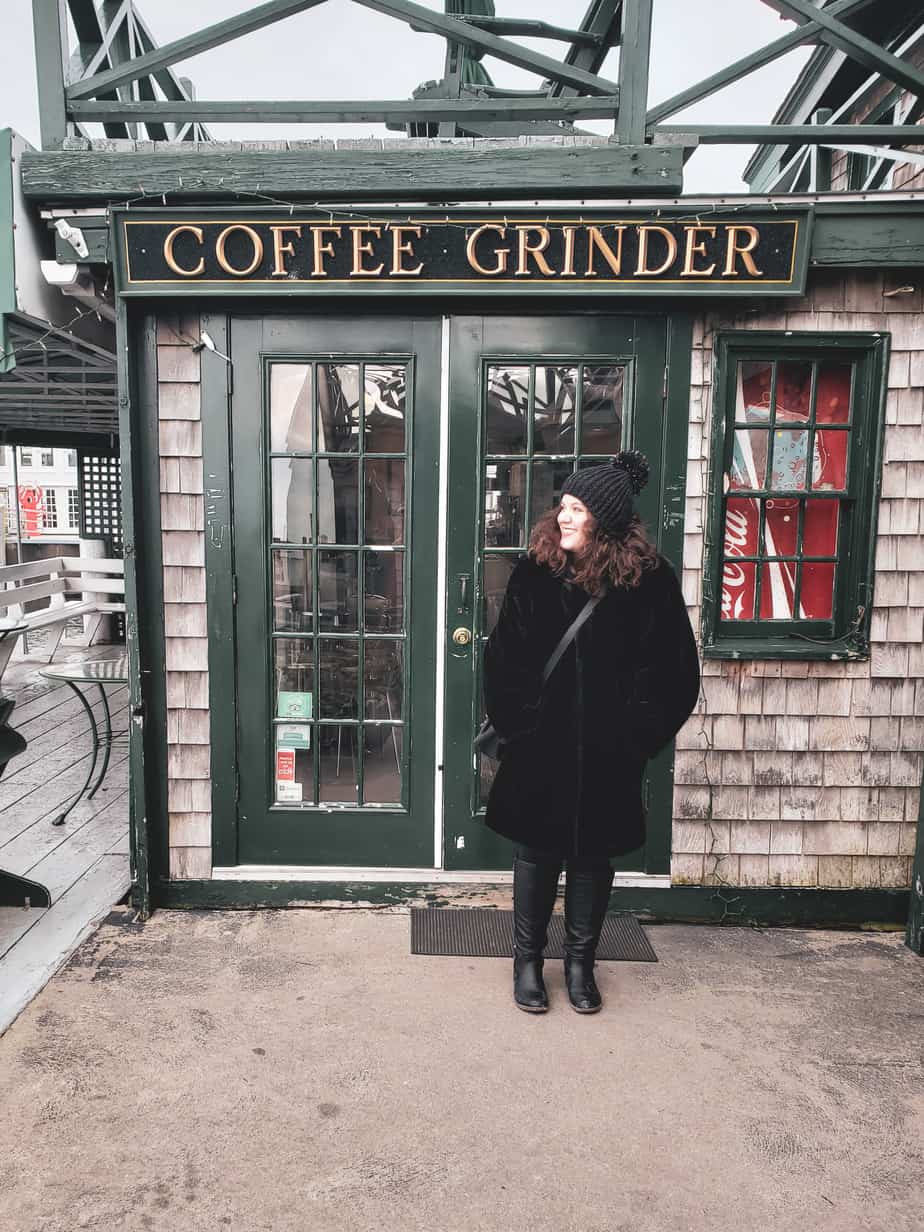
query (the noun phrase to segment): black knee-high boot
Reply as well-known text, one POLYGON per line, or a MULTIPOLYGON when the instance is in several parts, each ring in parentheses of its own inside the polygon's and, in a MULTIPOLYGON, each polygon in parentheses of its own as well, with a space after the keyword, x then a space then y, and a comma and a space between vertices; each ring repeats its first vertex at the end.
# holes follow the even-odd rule
POLYGON ((540 1013, 548 1010, 548 999, 542 976, 543 964, 543 951, 546 945, 548 924, 554 906, 562 863, 529 861, 517 856, 514 862, 514 998, 518 1007, 528 1012, 540 1013))
POLYGON ((578 1013, 592 1013, 600 1011, 602 1000, 593 975, 596 949, 609 902, 614 873, 608 862, 591 869, 568 869, 566 876, 565 909, 565 979, 571 1005, 578 1013))

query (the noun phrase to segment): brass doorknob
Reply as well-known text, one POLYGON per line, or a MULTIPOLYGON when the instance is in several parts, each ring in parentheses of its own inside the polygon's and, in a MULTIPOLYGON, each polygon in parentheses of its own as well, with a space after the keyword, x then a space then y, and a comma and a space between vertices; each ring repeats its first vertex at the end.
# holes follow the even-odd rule
POLYGON ((469 644, 473 638, 470 629, 463 627, 457 627, 452 634, 452 639, 455 644, 461 646, 465 646, 469 644))

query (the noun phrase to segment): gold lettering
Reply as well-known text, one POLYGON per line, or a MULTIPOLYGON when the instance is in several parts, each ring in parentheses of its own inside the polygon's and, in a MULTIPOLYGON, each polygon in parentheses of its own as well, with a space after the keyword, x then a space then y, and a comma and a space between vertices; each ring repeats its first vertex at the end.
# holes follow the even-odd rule
POLYGON ((165 261, 171 270, 177 274, 186 277, 195 277, 200 275, 204 272, 205 266, 204 258, 200 257, 196 266, 191 269, 182 268, 176 261, 173 250, 175 240, 181 233, 188 232, 194 235, 200 245, 203 241, 203 228, 187 224, 183 224, 172 229, 165 238, 163 248, 163 254, 165 261))
POLYGON ((270 229, 273 235, 274 265, 272 277, 287 277, 288 273, 283 260, 283 254, 294 255, 294 249, 291 242, 282 243, 285 233, 289 231, 301 239, 302 229, 301 225, 289 225, 283 226, 271 225, 270 229))
POLYGON ((757 268, 751 253, 760 240, 760 233, 757 227, 750 225, 729 225, 727 229, 727 243, 725 267, 721 277, 738 276, 739 271, 735 268, 737 256, 740 256, 748 272, 753 276, 757 277, 762 275, 762 271, 757 268), (742 246, 737 243, 737 238, 739 233, 749 236, 748 242, 742 246))
POLYGON ((535 260, 537 268, 544 276, 554 276, 554 272, 543 254, 550 241, 550 233, 547 227, 537 225, 517 226, 518 248, 518 263, 516 271, 517 276, 526 275, 530 272, 528 266, 528 257, 532 256, 535 260), (531 233, 537 233, 538 239, 536 243, 530 244, 529 239, 531 233))
POLYGON ((233 224, 223 229, 219 234, 216 244, 216 256, 221 268, 231 275, 239 277, 245 277, 251 274, 258 268, 263 258, 263 244, 261 238, 253 228, 243 224, 233 224), (244 232, 249 237, 253 247, 253 258, 250 264, 244 269, 238 269, 232 266, 227 259, 225 250, 228 237, 236 231, 244 232))
POLYGON ((421 274, 423 267, 423 262, 419 263, 415 269, 403 269, 402 254, 414 257, 412 242, 404 240, 404 233, 410 233, 420 239, 422 232, 422 226, 392 225, 390 228, 392 232, 392 265, 390 271, 390 275, 416 276, 421 274))
POLYGON ((639 239, 638 261, 635 274, 642 276, 656 276, 665 272, 676 259, 678 251, 677 241, 673 233, 663 226, 642 224, 638 227, 639 239), (649 236, 653 233, 658 233, 665 239, 667 246, 667 255, 661 265, 654 269, 648 268, 648 246, 649 236))
POLYGON ((373 255, 373 250, 371 242, 361 242, 364 235, 371 235, 379 239, 381 235, 381 226, 361 225, 359 226, 351 226, 353 262, 349 277, 360 276, 372 276, 381 274, 384 268, 384 263, 380 263, 375 269, 368 269, 363 266, 362 259, 364 254, 373 255))
POLYGON ((497 265, 492 269, 487 268, 478 261, 475 251, 476 244, 483 233, 487 231, 495 231, 502 240, 506 235, 506 227, 496 224, 484 224, 471 233, 468 237, 466 244, 466 256, 469 264, 476 272, 488 276, 492 276, 506 272, 509 253, 509 248, 495 248, 494 252, 497 259, 497 265))
POLYGON ((563 266, 561 272, 562 275, 575 276, 574 261, 576 227, 568 225, 564 225, 562 229, 564 244, 563 266))
POLYGON ((685 242, 683 267, 681 271, 681 277, 696 276, 707 276, 712 274, 716 267, 716 263, 712 262, 706 269, 695 269, 694 261, 696 254, 706 256, 705 242, 698 239, 698 233, 702 232, 714 238, 718 229, 714 226, 694 225, 684 227, 685 242))
POLYGON ((342 226, 312 226, 313 256, 313 262, 312 277, 328 277, 327 271, 324 267, 323 255, 334 256, 334 249, 331 243, 323 241, 324 234, 330 233, 334 238, 340 239, 342 234, 342 226))
POLYGON ((594 259, 595 251, 599 251, 614 274, 618 276, 621 274, 621 267, 624 224, 613 227, 616 234, 617 247, 615 253, 603 235, 600 227, 592 226, 587 227, 588 239, 588 253, 586 277, 597 277, 597 272, 594 266, 594 259))

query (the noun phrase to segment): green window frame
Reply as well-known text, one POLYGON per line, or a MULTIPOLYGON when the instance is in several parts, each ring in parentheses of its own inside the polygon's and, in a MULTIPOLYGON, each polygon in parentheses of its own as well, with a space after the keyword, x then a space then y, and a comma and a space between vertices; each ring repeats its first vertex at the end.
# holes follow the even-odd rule
POLYGON ((724 331, 715 341, 714 408, 703 588, 703 652, 706 657, 729 659, 862 659, 868 657, 874 570, 876 515, 880 490, 888 337, 884 334, 724 331))

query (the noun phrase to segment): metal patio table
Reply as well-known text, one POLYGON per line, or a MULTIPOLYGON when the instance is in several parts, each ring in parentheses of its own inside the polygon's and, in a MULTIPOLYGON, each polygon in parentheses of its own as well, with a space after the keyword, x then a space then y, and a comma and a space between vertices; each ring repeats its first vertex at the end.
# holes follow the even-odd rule
POLYGON ((0 622, 0 680, 11 656, 18 635, 27 629, 28 625, 22 621, 14 618, 2 618, 0 622))
POLYGON ((85 782, 71 803, 52 822, 53 826, 63 824, 67 816, 83 798, 92 799, 104 781, 108 769, 112 745, 123 733, 113 733, 109 706, 106 691, 106 685, 126 685, 128 681, 128 656, 117 656, 109 659, 51 666, 40 669, 40 676, 67 684, 78 698, 90 721, 92 741, 91 765, 85 782), (87 693, 94 686, 99 689, 105 724, 101 733, 87 693), (102 765, 95 783, 93 783, 101 747, 103 751, 102 765))

